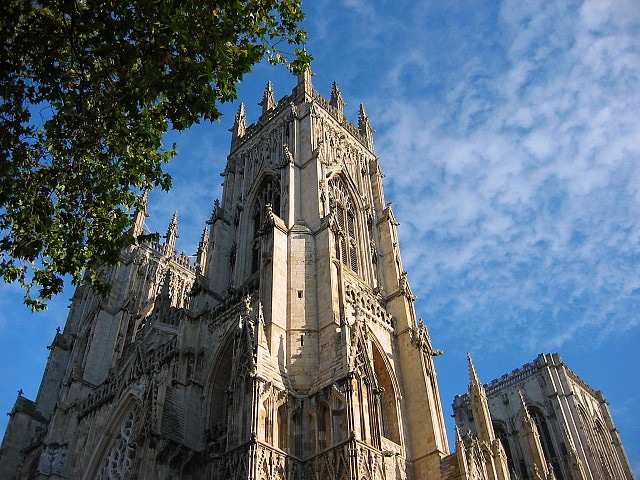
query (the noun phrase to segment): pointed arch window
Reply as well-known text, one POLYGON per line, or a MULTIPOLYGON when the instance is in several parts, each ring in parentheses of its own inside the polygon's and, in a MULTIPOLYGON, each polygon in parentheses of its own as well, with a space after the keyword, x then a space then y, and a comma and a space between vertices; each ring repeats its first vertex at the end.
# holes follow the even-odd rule
POLYGON ((251 236, 252 240, 251 273, 255 273, 259 270, 260 256, 260 245, 259 238, 262 232, 268 208, 276 215, 281 216, 281 204, 280 200, 281 196, 280 183, 275 177, 268 177, 261 185, 252 205, 251 214, 252 232, 251 236))
POLYGON ((135 443, 133 440, 135 429, 139 421, 141 408, 137 404, 124 419, 120 426, 118 434, 111 446, 106 458, 96 476, 97 480, 110 480, 115 479, 124 480, 132 477, 131 469, 132 471, 135 443))
POLYGON ((210 409, 208 427, 206 431, 206 437, 209 447, 216 452, 225 451, 227 444, 227 433, 228 411, 231 401, 231 382, 233 359, 233 342, 229 341, 224 346, 214 364, 215 371, 209 380, 209 391, 208 395, 211 400, 209 406, 210 409))
POLYGON ((334 397, 332 401, 331 412, 331 424, 332 444, 335 444, 347 439, 347 428, 348 424, 347 415, 347 409, 344 400, 341 398, 334 397))
POLYGON ((495 435, 501 442, 507 458, 507 462, 509 471, 511 472, 515 471, 515 467, 513 461, 513 457, 510 446, 507 430, 505 426, 501 423, 493 422, 493 426, 495 435))
POLYGON ((381 353, 374 344, 373 351, 373 363, 378 385, 377 395, 377 399, 379 407, 381 428, 381 434, 388 439, 398 444, 401 443, 397 403, 395 391, 390 373, 385 364, 381 353))
POLYGON ((599 418, 594 414, 587 412, 581 404, 578 408, 586 436, 590 452, 601 478, 605 479, 614 478, 618 478, 615 471, 617 464, 615 456, 611 456, 611 439, 599 418))
POLYGON ((554 470, 555 475, 558 480, 565 480, 558 465, 558 458, 557 460, 551 433, 547 421, 543 412, 536 408, 529 407, 529 412, 536 425, 545 457, 552 466, 554 470))
POLYGON ((331 210, 335 217, 337 230, 336 235, 337 256, 341 259, 342 263, 355 273, 359 272, 358 245, 358 239, 357 235, 358 231, 355 208, 351 197, 344 184, 338 176, 329 180, 329 193, 331 210))
POLYGON ((611 453, 611 440, 600 420, 596 418, 595 422, 596 444, 596 448, 598 452, 598 461, 603 472, 604 473, 603 478, 613 478, 615 461, 612 457, 611 453))
POLYGON ((317 409, 318 441, 318 450, 322 451, 332 445, 331 434, 331 417, 328 405, 324 402, 320 402, 317 409))
POLYGON ((286 403, 283 403, 278 407, 277 412, 277 447, 282 450, 286 450, 288 446, 288 412, 286 403))

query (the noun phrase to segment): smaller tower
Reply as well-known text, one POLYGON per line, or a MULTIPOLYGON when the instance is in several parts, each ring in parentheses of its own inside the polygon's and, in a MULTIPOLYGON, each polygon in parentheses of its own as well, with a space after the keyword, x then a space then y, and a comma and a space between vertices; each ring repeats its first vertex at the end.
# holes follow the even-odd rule
MULTIPOLYGON (((520 478, 555 478, 559 480, 574 480, 604 478, 631 480, 635 478, 602 392, 596 391, 565 365, 559 354, 540 354, 535 360, 492 381, 484 386, 495 436, 500 439, 514 475, 520 478)), ((472 408, 474 401, 470 394, 455 396, 453 407, 457 426, 462 431, 476 428, 470 418, 478 416, 472 408)))

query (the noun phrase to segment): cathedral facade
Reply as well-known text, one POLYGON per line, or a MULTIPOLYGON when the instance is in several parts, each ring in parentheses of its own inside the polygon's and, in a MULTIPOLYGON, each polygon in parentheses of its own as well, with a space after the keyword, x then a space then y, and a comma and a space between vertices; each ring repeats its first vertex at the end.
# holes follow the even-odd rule
MULTIPOLYGON (((84 285, 75 291, 66 325, 53 339, 47 366, 36 400, 17 397, 0 452, 0 478, 15 479, 399 480, 508 480, 510 452, 493 429, 486 393, 472 368, 470 395, 475 437, 456 432, 456 452, 449 450, 433 358, 442 352, 433 348, 426 326, 416 317, 413 294, 402 262, 393 207, 385 200, 380 165, 374 151, 372 127, 361 105, 357 125, 348 122, 343 112, 345 103, 335 83, 329 100, 315 92, 308 70, 289 94, 276 102, 271 84, 265 88, 260 119, 249 126, 242 105, 234 119, 222 195, 204 229, 195 261, 175 249, 179 219, 172 218, 163 242, 131 246, 122 252, 121 264, 108 271, 112 289, 108 298, 99 297, 84 285)), ((143 234, 145 212, 136 213, 136 233, 143 234)))
MULTIPOLYGON (((512 479, 523 479, 554 478, 558 480, 597 480, 601 479, 632 480, 634 476, 607 404, 602 392, 594 390, 566 365, 558 354, 541 354, 532 362, 484 385, 480 383, 471 362, 472 384, 477 382, 476 389, 482 389, 487 400, 487 408, 490 413, 490 424, 495 438, 499 438, 506 454, 508 467, 512 479)), ((471 432, 470 438, 480 438, 484 435, 475 410, 472 390, 468 394, 455 397, 453 407, 457 429, 461 432, 471 432)))
MULTIPOLYGON (((316 93, 308 71, 289 95, 276 103, 270 83, 265 91, 259 122, 247 125, 243 106, 236 115, 224 178, 223 198, 216 203, 201 240, 195 264, 175 250, 178 224, 174 216, 163 243, 133 246, 122 253, 122 263, 110 271, 112 290, 107 300, 82 287, 75 291, 66 327, 56 335, 40 391, 35 401, 18 397, 4 443, 0 465, 2 478, 122 479, 126 478, 289 479, 440 479, 441 459, 449 454, 433 359, 434 351, 426 327, 415 318, 414 300, 401 259, 393 209, 384 199, 381 170, 373 149, 372 127, 362 106, 357 126, 346 121, 340 89, 334 84, 330 101, 316 93)), ((142 234, 144 211, 137 216, 137 230, 142 234)))

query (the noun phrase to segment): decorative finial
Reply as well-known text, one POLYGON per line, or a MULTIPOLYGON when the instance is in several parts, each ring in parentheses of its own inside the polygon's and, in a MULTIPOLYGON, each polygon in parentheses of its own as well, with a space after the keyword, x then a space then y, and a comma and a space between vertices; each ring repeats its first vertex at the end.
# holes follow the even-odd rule
POLYGON ((203 230, 201 238, 199 243, 197 252, 196 257, 196 266, 198 273, 202 274, 206 262, 209 239, 208 234, 208 229, 205 227, 203 230))
POLYGON ((141 205, 138 209, 137 207, 134 217, 133 237, 137 242, 137 238, 144 234, 144 230, 145 218, 148 217, 147 209, 148 207, 148 191, 145 191, 142 196, 141 201, 141 205))
POLYGON ((233 151, 237 146, 240 139, 245 136, 246 128, 246 118, 245 107, 244 103, 241 103, 235 116, 233 127, 228 130, 232 133, 231 144, 231 151, 233 151))
POLYGON ((468 351, 467 356, 469 373, 470 383, 473 384, 479 384, 480 382, 479 378, 476 371, 471 355, 468 351))
POLYGON ((163 250, 165 255, 170 255, 175 253, 175 243, 177 238, 179 238, 178 231, 178 212, 175 212, 169 224, 165 238, 165 242, 163 250))
POLYGON ((346 104, 343 98, 340 90, 338 86, 337 82, 333 81, 332 88, 330 100, 330 105, 335 108, 341 113, 343 113, 343 108, 346 104))
POLYGON ((302 73, 298 75, 298 82, 297 86, 295 90, 296 94, 300 94, 304 96, 307 101, 313 98, 314 92, 312 81, 312 76, 314 75, 309 65, 302 73))
POLYGON ((360 104, 358 120, 358 126, 360 133, 365 140, 368 148, 373 151, 373 133, 376 131, 372 129, 368 116, 366 112, 363 104, 360 104))
POLYGON ((262 101, 258 104, 262 107, 262 115, 265 115, 268 111, 273 109, 276 105, 275 97, 274 95, 272 83, 271 81, 268 81, 264 92, 262 101))

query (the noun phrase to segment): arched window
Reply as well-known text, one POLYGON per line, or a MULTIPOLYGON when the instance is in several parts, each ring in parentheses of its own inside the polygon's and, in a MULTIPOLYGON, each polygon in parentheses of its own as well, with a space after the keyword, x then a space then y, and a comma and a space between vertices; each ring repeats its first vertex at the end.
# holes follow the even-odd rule
POLYGON ((507 457, 507 462, 508 468, 510 472, 515 471, 514 460, 511 451, 506 428, 502 423, 494 422, 493 426, 496 438, 500 439, 504 450, 507 457))
POLYGON ((398 444, 401 444, 396 397, 391 377, 381 354, 374 344, 373 351, 373 358, 374 368, 379 389, 376 393, 381 420, 381 434, 388 439, 398 444))
POLYGON ((322 451, 332 445, 331 434, 331 417, 329 409, 326 403, 320 402, 317 409, 317 418, 318 440, 318 450, 322 451))
POLYGON ((271 398, 267 398, 260 406, 259 413, 259 424, 261 429, 263 433, 263 437, 265 442, 271 444, 273 443, 273 406, 272 408, 273 403, 271 398))
POLYGON ((227 444, 227 415, 230 402, 229 391, 232 370, 230 367, 233 363, 233 342, 227 342, 217 359, 214 367, 215 369, 210 380, 210 413, 209 422, 206 434, 207 440, 211 448, 215 451, 224 451, 227 444))
POLYGON ((563 476, 558 464, 558 461, 548 423, 543 412, 536 408, 529 408, 529 412, 536 425, 546 460, 552 465, 555 475, 558 480, 563 480, 563 476))
POLYGON ((328 183, 329 187, 330 207, 336 221, 336 225, 338 229, 336 233, 337 256, 341 259, 342 263, 357 274, 359 270, 358 247, 356 211, 352 199, 343 183, 339 177, 334 177, 328 183))
POLYGON ((333 445, 347 439, 347 410, 344 401, 336 396, 335 395, 332 401, 331 416, 332 431, 333 445))
POLYGON ((275 177, 268 177, 262 183, 253 203, 251 211, 252 231, 252 241, 251 272, 254 273, 259 270, 260 256, 260 244, 259 240, 264 224, 268 205, 275 215, 281 216, 280 191, 280 183, 275 177))
POLYGON ((131 478, 131 471, 133 464, 133 460, 135 444, 133 440, 135 430, 139 421, 141 408, 137 404, 123 420, 119 428, 117 435, 112 444, 96 476, 98 480, 124 479, 131 478))
POLYGON ((599 419, 595 419, 595 438, 596 448, 598 452, 598 457, 599 466, 602 471, 602 478, 615 478, 614 467, 616 463, 612 456, 611 439, 608 433, 599 419))
POLYGON ((285 402, 278 407, 277 412, 277 447, 282 450, 286 450, 288 446, 288 410, 285 402))

